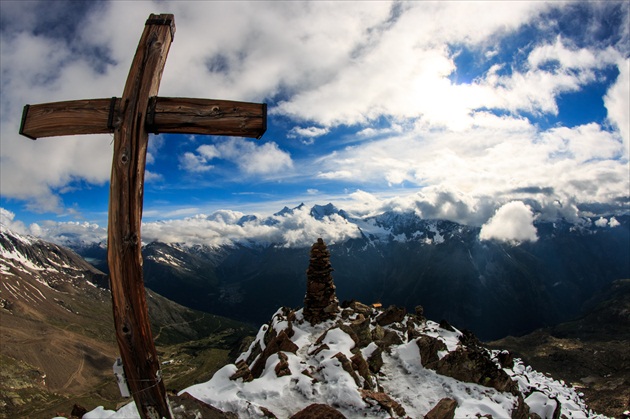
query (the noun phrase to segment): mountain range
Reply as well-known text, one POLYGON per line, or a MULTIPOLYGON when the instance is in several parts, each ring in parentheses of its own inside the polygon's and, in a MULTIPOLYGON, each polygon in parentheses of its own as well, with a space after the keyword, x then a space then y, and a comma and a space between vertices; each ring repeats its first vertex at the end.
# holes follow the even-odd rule
MULTIPOLYGON (((630 277, 630 215, 586 218, 571 222, 564 220, 535 222, 538 240, 517 243, 495 240, 479 240, 481 227, 463 225, 450 221, 421 219, 414 213, 388 212, 359 219, 329 204, 310 208, 307 216, 324 226, 345 224, 359 234, 328 241, 338 298, 403 306, 410 310, 420 303, 431 318, 446 319, 472 331, 485 340, 524 334, 540 327, 551 326, 579 315, 583 304, 593 295, 617 279, 630 277)), ((237 319, 255 326, 265 321, 281 305, 300 307, 304 296, 306 255, 305 246, 288 245, 286 241, 258 241, 254 238, 233 241, 220 245, 150 242, 143 249, 146 286, 187 307, 237 319)), ((302 205, 292 209, 286 207, 271 217, 239 216, 234 225, 246 226, 251 223, 273 227, 306 208, 302 205)), ((73 246, 77 252, 106 272, 105 247, 101 244, 73 246)), ((326 239, 325 231, 316 230, 326 239)))
MULTIPOLYGON (((589 399, 623 403, 627 390, 628 365, 624 355, 628 337, 618 332, 628 325, 627 281, 610 281, 598 297, 587 299, 584 305, 590 313, 581 320, 532 333, 533 337, 511 338, 495 343, 497 349, 489 352, 470 332, 453 328, 447 321, 436 323, 426 319, 422 310, 407 315, 404 307, 375 310, 354 300, 342 304, 343 311, 336 321, 317 326, 306 323, 299 309, 285 307, 274 311, 272 321, 263 325, 249 348, 237 358, 243 339, 251 330, 239 323, 183 307, 148 290, 151 323, 169 390, 187 389, 172 398, 198 412, 200 399, 227 410, 224 417, 274 411, 282 415, 298 409, 317 409, 318 400, 347 414, 398 415, 401 408, 408 414, 428 414, 429 410, 448 403, 461 414, 524 414, 524 406, 543 417, 564 414, 574 418, 592 415, 581 398, 580 387, 572 388, 532 369, 519 360, 503 366, 501 344, 541 367, 539 371, 552 371, 570 382, 580 382, 589 399), (267 352, 263 361, 256 359, 282 332, 296 346, 295 352, 282 354, 290 344, 286 340, 277 352, 267 352), (367 362, 379 347, 385 366, 382 372, 362 370, 359 354, 367 362), (510 383, 492 378, 488 389, 484 376, 504 375, 502 369, 518 387, 501 387, 510 383), (258 376, 253 380, 227 380, 238 372, 246 374, 249 368, 258 376), (424 386, 421 397, 411 397, 405 386, 424 386), (280 392, 286 402, 278 405, 270 395, 280 392), (431 366, 423 361, 435 350, 437 359, 431 366), (464 368, 472 358, 476 367, 469 371, 464 368), (297 369, 310 365, 306 378, 297 369), (306 391, 300 397, 293 390, 306 391), (540 347, 548 342, 552 349, 540 347), (220 373, 212 374, 227 363, 220 373)), ((111 362, 116 355, 111 323, 111 304, 105 288, 106 275, 68 249, 35 238, 22 236, 3 228, 0 237, 1 264, 0 305, 2 343, 2 413, 12 416, 64 411, 71 401, 91 406, 121 402, 111 375, 111 362)), ((304 276, 308 260, 307 249, 255 244, 219 247, 176 245, 153 242, 145 247, 145 264, 154 264, 158 273, 169 267, 180 279, 204 288, 209 273, 217 273, 214 285, 220 287, 225 262, 241 252, 241 272, 255 272, 256 264, 247 265, 248 255, 261 255, 265 249, 270 260, 292 254, 305 262, 295 274, 295 279, 304 276)), ((443 245, 466 229, 453 223, 435 222, 425 230, 436 235, 424 245, 443 245)), ((100 407, 86 417, 126 417, 134 405, 128 405, 115 414, 100 407)), ((563 231, 587 237, 611 230, 568 228, 563 231)), ((352 253, 346 242, 330 246, 333 266, 337 266, 334 252, 352 253)), ((235 307, 239 302, 238 288, 224 294, 235 307)), ((366 236, 372 248, 388 240, 366 236)), ((94 245, 92 263, 105 249, 94 245)), ((285 289, 275 289, 277 300, 283 301, 285 289)), ((458 305, 459 299, 450 299, 443 304, 458 305)), ((150 268, 145 270, 146 279, 153 279, 150 268)), ((282 260, 277 262, 277 274, 281 274, 282 260)), ((258 269, 263 271, 264 259, 259 259, 258 269)), ((563 230, 554 226, 557 238, 563 230)))

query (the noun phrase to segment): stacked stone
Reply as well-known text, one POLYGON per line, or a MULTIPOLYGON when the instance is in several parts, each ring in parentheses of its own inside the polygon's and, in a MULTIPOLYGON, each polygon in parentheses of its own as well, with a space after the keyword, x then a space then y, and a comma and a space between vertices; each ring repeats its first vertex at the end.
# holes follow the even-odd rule
POLYGON ((339 311, 339 303, 335 291, 335 287, 331 273, 333 269, 330 262, 330 254, 323 240, 319 237, 317 242, 312 245, 310 253, 310 260, 309 267, 307 271, 307 289, 304 302, 304 316, 310 323, 315 324, 334 318, 339 311))

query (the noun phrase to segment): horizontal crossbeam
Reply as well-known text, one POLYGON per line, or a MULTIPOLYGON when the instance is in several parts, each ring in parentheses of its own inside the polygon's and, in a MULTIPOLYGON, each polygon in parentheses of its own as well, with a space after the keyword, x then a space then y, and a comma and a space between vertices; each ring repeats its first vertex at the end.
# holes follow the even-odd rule
MULTIPOLYGON (((149 102, 146 117, 146 130, 150 133, 177 133, 207 135, 236 136, 255 138, 260 138, 266 130, 267 110, 266 104, 221 100, 184 98, 175 98, 153 97, 149 102)), ((56 102, 24 106, 20 134, 32 139, 55 136, 107 133, 112 133, 120 123, 121 107, 121 98, 109 98, 56 102)))

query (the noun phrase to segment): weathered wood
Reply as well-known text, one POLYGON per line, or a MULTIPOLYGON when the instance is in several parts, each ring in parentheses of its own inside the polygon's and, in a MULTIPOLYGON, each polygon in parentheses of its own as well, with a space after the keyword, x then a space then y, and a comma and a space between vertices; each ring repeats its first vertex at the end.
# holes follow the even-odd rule
POLYGON ((107 98, 103 99, 79 100, 29 105, 24 107, 20 134, 34 140, 38 138, 56 136, 88 134, 105 133, 113 132, 115 121, 115 114, 120 104, 120 98, 107 98))
POLYGON ((111 176, 108 227, 108 259, 116 336, 129 389, 142 418, 172 418, 150 327, 143 279, 141 245, 141 223, 148 134, 158 132, 241 136, 260 138, 266 130, 266 104, 214 100, 178 98, 158 98, 157 93, 166 58, 175 32, 173 14, 149 15, 130 69, 122 98, 83 100, 25 106, 19 133, 33 139, 41 137, 114 132, 114 151, 111 176))
POLYGON ((266 104, 220 100, 216 100, 185 98, 171 98, 157 97, 151 100, 147 124, 147 131, 154 133, 180 133, 214 135, 239 136, 243 137, 260 138, 266 130, 267 111, 266 104))
POLYGON ((143 278, 141 247, 141 222, 143 203, 143 189, 148 139, 148 133, 145 129, 146 112, 150 96, 156 96, 165 62, 175 29, 173 15, 151 15, 145 27, 131 67, 121 100, 121 121, 114 133, 114 151, 111 176, 108 229, 108 259, 116 335, 130 391, 143 418, 172 418, 150 327, 143 278))
MULTIPOLYGON (((260 138, 266 130, 266 104, 221 100, 184 98, 152 97, 146 112, 146 130, 150 133, 177 133, 232 136, 260 138)), ((20 134, 32 139, 55 136, 102 133, 113 133, 115 128, 121 124, 121 98, 110 98, 47 103, 34 105, 26 105, 24 109, 20 134)))

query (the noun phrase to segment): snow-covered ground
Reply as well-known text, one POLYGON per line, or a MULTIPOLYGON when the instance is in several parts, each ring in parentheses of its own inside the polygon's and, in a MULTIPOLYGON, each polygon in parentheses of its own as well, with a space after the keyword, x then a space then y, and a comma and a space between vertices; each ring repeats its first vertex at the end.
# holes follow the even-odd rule
MULTIPOLYGON (((440 374, 423 366, 418 345, 414 338, 419 334, 438 338, 448 349, 438 352, 439 359, 462 347, 460 331, 443 329, 437 323, 429 321, 409 321, 409 314, 403 322, 381 327, 381 331, 394 331, 402 343, 391 344, 382 353, 382 366, 378 372, 368 377, 349 372, 342 364, 360 352, 364 359, 369 359, 378 346, 373 341, 361 348, 347 331, 351 322, 362 319, 357 312, 314 326, 303 319, 302 310, 296 311, 290 321, 285 310, 280 309, 274 316, 270 324, 262 326, 255 340, 247 351, 240 356, 236 362, 249 360, 249 367, 253 366, 265 350, 265 338, 286 331, 297 348, 296 352, 286 351, 269 354, 261 374, 248 382, 242 378, 232 379, 238 368, 235 364, 227 365, 215 373, 210 381, 192 386, 181 391, 222 410, 236 413, 241 418, 264 417, 263 409, 273 412, 278 418, 287 418, 313 403, 322 403, 333 407, 348 418, 381 417, 397 417, 396 413, 366 395, 365 388, 369 387, 386 394, 404 409, 406 417, 422 418, 444 397, 457 401, 456 418, 476 418, 488 414, 495 418, 509 418, 518 405, 517 395, 481 385, 462 381, 440 374), (276 370, 285 357, 288 368, 282 377, 276 370), (415 326, 414 335, 404 331, 403 324, 415 326)), ((530 411, 544 418, 551 418, 559 405, 560 414, 568 418, 582 418, 603 417, 588 410, 576 389, 534 370, 516 359, 512 367, 502 369, 516 383, 530 411)), ((116 412, 98 408, 85 415, 83 419, 106 418, 130 418, 139 417, 133 402, 116 412)), ((379 328, 371 315, 370 333, 379 328)), ((499 351, 487 351, 488 357, 496 360, 499 351)))

